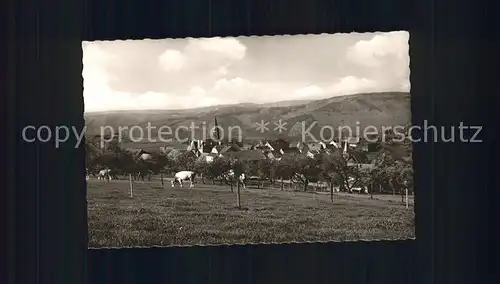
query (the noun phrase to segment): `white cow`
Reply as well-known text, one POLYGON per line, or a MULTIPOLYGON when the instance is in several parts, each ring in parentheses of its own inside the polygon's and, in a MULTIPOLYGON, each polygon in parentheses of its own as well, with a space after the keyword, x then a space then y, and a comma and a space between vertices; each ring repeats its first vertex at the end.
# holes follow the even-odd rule
POLYGON ((183 187, 183 185, 182 181, 189 181, 190 183, 190 187, 191 189, 194 185, 194 181, 196 174, 195 172, 191 171, 179 171, 181 172, 177 172, 174 176, 174 178, 171 182, 172 187, 174 187, 176 181, 179 182, 180 186, 183 187))
MULTIPOLYGON (((246 177, 244 173, 240 174, 240 175, 238 179, 238 182, 242 184, 244 189, 245 187, 246 189, 246 185, 245 183, 246 177)), ((227 178, 231 178, 231 180, 234 176, 235 175, 234 170, 231 169, 228 174, 227 177, 227 178)))
POLYGON ((104 179, 102 180, 106 179, 111 180, 112 178, 112 176, 111 169, 107 168, 106 169, 100 170, 98 174, 98 179, 104 179))

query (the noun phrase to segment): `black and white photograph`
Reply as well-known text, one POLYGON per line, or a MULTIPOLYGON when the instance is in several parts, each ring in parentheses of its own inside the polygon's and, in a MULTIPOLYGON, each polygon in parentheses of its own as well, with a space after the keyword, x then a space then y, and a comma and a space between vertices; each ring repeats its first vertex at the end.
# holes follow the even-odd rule
POLYGON ((369 240, 398 240, 415 238, 415 225, 411 123, 409 33, 404 31, 387 32, 305 35, 125 40, 83 42, 83 68, 86 166, 89 248, 99 248, 323 242, 369 240))

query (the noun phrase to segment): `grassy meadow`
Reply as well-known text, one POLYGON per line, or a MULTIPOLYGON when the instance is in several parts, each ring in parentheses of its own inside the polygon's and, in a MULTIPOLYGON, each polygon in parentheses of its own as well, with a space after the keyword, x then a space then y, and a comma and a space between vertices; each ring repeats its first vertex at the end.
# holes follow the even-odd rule
POLYGON ((158 179, 152 181, 134 182, 133 197, 130 196, 129 182, 125 180, 114 180, 110 182, 90 179, 87 186, 89 241, 89 247, 173 246, 190 245, 301 242, 392 239, 405 239, 414 237, 414 212, 412 202, 407 210, 398 195, 371 199, 365 195, 335 193, 334 202, 331 202, 329 194, 289 191, 281 191, 277 189, 260 189, 249 187, 241 190, 241 208, 236 208, 236 193, 231 191, 228 185, 197 184, 193 189, 186 186, 172 188, 167 178, 163 187, 158 179))

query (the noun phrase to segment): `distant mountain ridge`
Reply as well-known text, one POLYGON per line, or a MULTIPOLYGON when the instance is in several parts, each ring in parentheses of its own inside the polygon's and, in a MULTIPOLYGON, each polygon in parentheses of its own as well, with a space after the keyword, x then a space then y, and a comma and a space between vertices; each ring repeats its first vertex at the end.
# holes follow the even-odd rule
POLYGON ((268 103, 254 103, 246 102, 244 103, 216 105, 203 107, 184 109, 168 109, 164 110, 160 109, 136 110, 121 110, 99 111, 89 112, 85 115, 93 116, 103 114, 134 113, 147 113, 145 114, 172 112, 196 111, 211 110, 221 108, 238 106, 242 107, 246 106, 249 107, 253 106, 274 107, 284 107, 298 105, 306 104, 314 100, 287 100, 283 101, 268 103))
MULTIPOLYGON (((209 129, 213 127, 215 115, 219 125, 225 130, 234 127, 239 126, 245 139, 274 139, 279 138, 300 139, 304 129, 308 129, 311 124, 316 123, 310 130, 311 135, 319 136, 322 126, 329 126, 335 129, 343 124, 354 129, 357 125, 361 128, 371 125, 377 128, 385 126, 405 125, 411 123, 410 104, 410 94, 401 92, 385 92, 383 93, 367 93, 343 96, 338 96, 325 99, 315 100, 285 101, 268 104, 245 103, 232 105, 221 105, 190 109, 178 110, 142 110, 98 112, 85 113, 87 133, 91 135, 100 134, 101 126, 112 126, 116 132, 119 126, 146 126, 148 122, 157 128, 161 126, 168 126, 175 130, 178 126, 186 127, 192 124, 209 129), (268 122, 269 131, 262 133, 256 129, 256 123, 261 121, 268 122), (272 129, 276 127, 275 123, 280 119, 285 123, 286 131, 279 132, 272 129)), ((191 130, 184 130, 179 132, 180 137, 192 137, 191 130)), ((202 130, 197 129, 193 138, 202 139, 203 135, 202 130)), ((153 130, 151 137, 157 137, 157 133, 153 130)), ((328 130, 324 132, 325 136, 329 136, 328 130)))

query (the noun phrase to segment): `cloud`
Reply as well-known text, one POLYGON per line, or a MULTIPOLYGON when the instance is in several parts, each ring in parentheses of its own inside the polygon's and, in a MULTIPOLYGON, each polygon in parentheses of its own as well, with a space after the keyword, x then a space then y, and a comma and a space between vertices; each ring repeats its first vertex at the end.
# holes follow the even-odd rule
POLYGON ((246 47, 238 39, 234 38, 225 38, 215 37, 213 38, 207 38, 197 39, 191 38, 188 40, 188 44, 185 51, 189 53, 195 53, 197 54, 201 52, 216 54, 222 57, 232 60, 241 60, 245 57, 246 51, 246 47))
MULTIPOLYGON (((183 108, 201 106, 220 102, 220 98, 211 97, 202 86, 188 87, 182 84, 184 78, 196 78, 197 83, 213 89, 214 81, 227 75, 232 62, 241 60, 245 57, 246 47, 235 38, 212 38, 210 39, 190 39, 182 45, 172 46, 168 48, 162 48, 158 41, 85 42, 82 44, 84 69, 83 68, 85 111, 94 111, 128 109, 183 108), (152 61, 151 55, 157 54, 156 60, 152 61), (113 45, 119 48, 118 50, 110 49, 113 45), (169 76, 163 76, 164 72, 168 72, 169 76)), ((223 86, 221 90, 234 88, 242 79, 237 78, 214 83, 223 86)))
MULTIPOLYGON (((354 45, 347 49, 346 54, 346 59, 355 64, 363 68, 365 73, 369 74, 370 80, 375 82, 357 82, 365 87, 359 89, 367 89, 372 88, 371 92, 382 91, 409 91, 409 75, 410 71, 409 66, 410 61, 409 54, 409 47, 408 43, 409 37, 409 32, 389 32, 391 33, 378 34, 371 37, 371 39, 357 41, 354 45)), ((347 81, 344 86, 351 85, 347 81)))
POLYGON ((395 57, 395 59, 402 61, 409 57, 409 51, 408 44, 409 36, 408 32, 392 32, 388 33, 375 35, 369 40, 360 40, 346 51, 346 57, 353 62, 357 63, 357 64, 369 67, 379 67, 387 63, 387 57, 395 57))
POLYGON ((308 97, 322 95, 325 93, 325 90, 322 88, 316 85, 312 85, 305 87, 298 90, 294 93, 299 97, 308 97))
POLYGON ((206 94, 206 93, 205 89, 202 88, 198 86, 197 86, 190 88, 189 92, 188 90, 189 95, 194 96, 202 96, 206 94))
POLYGON ((333 95, 344 95, 360 93, 369 92, 383 91, 384 86, 380 86, 376 81, 364 78, 360 78, 352 76, 348 76, 339 80, 334 84, 328 88, 329 92, 333 95))
POLYGON ((184 56, 180 51, 176 50, 171 50, 169 49, 162 53, 159 58, 159 62, 163 70, 168 71, 173 71, 181 69, 184 65, 185 64, 185 60, 184 56))
POLYGON ((214 83, 213 87, 209 92, 214 96, 220 98, 227 104, 253 101, 262 95, 261 90, 258 85, 250 81, 240 77, 236 77, 231 79, 223 78, 218 80, 214 83))
POLYGON ((204 81, 208 84, 213 84, 213 81, 219 79, 228 75, 232 66, 236 63, 245 59, 247 47, 235 38, 223 38, 217 37, 215 38, 203 38, 199 39, 189 38, 186 45, 182 51, 183 56, 188 59, 186 64, 187 66, 186 73, 190 72, 193 76, 197 76, 198 80, 204 81))
POLYGON ((228 70, 226 66, 221 66, 223 67, 220 67, 213 71, 214 75, 217 76, 226 76, 228 74, 228 70))
POLYGON ((366 92, 389 91, 409 91, 409 72, 408 33, 396 32, 383 34, 357 34, 287 37, 219 38, 117 41, 101 42, 87 42, 83 43, 84 55, 84 95, 86 111, 130 109, 171 109, 246 102, 261 103, 298 99, 317 99, 366 92))
POLYGON ((215 82, 214 87, 215 90, 234 90, 238 88, 240 89, 246 87, 251 87, 251 82, 242 78, 238 77, 230 79, 223 78, 215 82))
POLYGON ((213 69, 212 75, 223 76, 229 73, 227 69, 233 61, 238 61, 244 59, 246 52, 246 47, 235 38, 223 38, 217 37, 215 38, 203 38, 199 39, 189 38, 185 47, 179 50, 167 49, 159 56, 158 61, 163 70, 168 71, 174 70, 178 71, 185 66, 185 72, 190 72, 198 70, 205 72, 199 68, 204 69, 209 68, 213 69))
MULTIPOLYGON (((84 66, 82 73, 84 86, 83 92, 86 111, 91 110, 106 110, 111 105, 117 104, 115 100, 115 95, 109 86, 109 82, 114 78, 105 70, 106 63, 110 60, 110 56, 95 43, 88 43, 86 42, 82 44, 83 54, 83 59, 82 59, 84 66)), ((121 97, 116 97, 116 99, 127 99, 127 97, 119 96, 121 97)))

